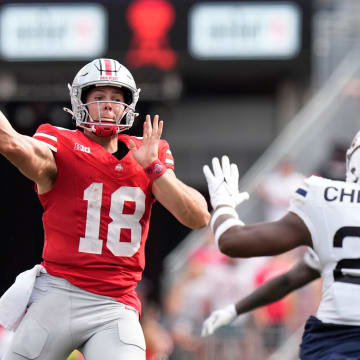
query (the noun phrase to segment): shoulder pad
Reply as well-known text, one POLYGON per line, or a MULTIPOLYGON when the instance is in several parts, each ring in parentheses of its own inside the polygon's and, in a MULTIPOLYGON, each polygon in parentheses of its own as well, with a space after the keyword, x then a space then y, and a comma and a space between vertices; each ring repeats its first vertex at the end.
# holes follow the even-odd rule
POLYGON ((34 138, 47 144, 52 151, 57 152, 58 136, 58 129, 55 127, 49 124, 43 124, 39 126, 37 130, 33 136, 34 138))

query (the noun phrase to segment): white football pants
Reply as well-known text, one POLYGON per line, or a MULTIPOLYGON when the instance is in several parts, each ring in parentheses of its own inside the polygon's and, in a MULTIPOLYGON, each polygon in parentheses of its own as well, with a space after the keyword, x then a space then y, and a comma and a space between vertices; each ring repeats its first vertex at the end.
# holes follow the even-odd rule
POLYGON ((101 359, 116 360, 145 360, 145 340, 136 310, 107 297, 85 291, 73 285, 63 278, 55 277, 42 272, 36 281, 27 312, 15 333, 11 345, 3 360, 22 360, 26 359, 47 360, 64 360, 75 349, 79 349, 84 355, 87 360, 97 360, 101 359))

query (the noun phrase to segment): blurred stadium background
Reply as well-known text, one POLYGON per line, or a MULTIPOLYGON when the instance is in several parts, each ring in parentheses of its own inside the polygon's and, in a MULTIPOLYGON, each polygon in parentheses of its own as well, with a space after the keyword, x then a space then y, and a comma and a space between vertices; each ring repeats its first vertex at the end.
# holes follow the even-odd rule
MULTIPOLYGON (((305 175, 318 174, 334 178, 343 178, 345 150, 359 126, 360 88, 359 42, 360 36, 360 3, 356 0, 225 0, 179 0, 19 1, 1 0, 0 5, 0 107, 18 131, 32 135, 41 122, 49 122, 58 126, 71 127, 71 120, 61 109, 69 103, 67 85, 82 66, 97 56, 115 58, 128 67, 142 90, 138 106, 139 118, 130 133, 140 135, 145 115, 159 113, 165 124, 163 137, 169 142, 174 156, 177 176, 200 191, 208 198, 202 167, 214 156, 226 154, 239 165, 242 189, 250 192, 252 199, 237 210, 244 221, 261 221, 265 219, 265 202, 258 189, 283 161, 290 161, 296 171, 305 175)), ((227 261, 214 251, 208 229, 191 232, 176 222, 168 212, 155 204, 147 246, 147 266, 139 289, 144 301, 143 325, 149 348, 148 359, 195 360, 269 359, 296 360, 303 324, 307 317, 315 312, 319 298, 319 281, 288 297, 274 308, 259 310, 206 339, 200 338, 201 323, 211 311, 243 296, 259 285, 265 268, 274 266, 277 272, 286 271, 302 254, 303 248, 274 259, 227 261)), ((1 156, 0 161, 1 221, 2 229, 1 294, 9 287, 18 273, 41 261, 42 240, 41 209, 31 183, 1 156)))

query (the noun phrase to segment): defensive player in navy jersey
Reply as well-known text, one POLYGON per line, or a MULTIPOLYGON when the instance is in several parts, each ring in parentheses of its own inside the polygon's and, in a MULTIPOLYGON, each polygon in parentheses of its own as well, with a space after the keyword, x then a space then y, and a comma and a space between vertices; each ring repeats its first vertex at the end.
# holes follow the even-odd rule
POLYGON ((319 258, 322 281, 322 298, 316 315, 307 321, 300 349, 301 360, 360 359, 360 314, 357 305, 360 300, 360 199, 358 195, 360 190, 359 182, 360 176, 360 131, 355 137, 347 153, 347 164, 346 183, 313 176, 305 180, 303 185, 295 193, 287 214, 278 221, 249 225, 245 225, 240 219, 234 207, 248 198, 248 194, 238 192, 238 169, 235 164, 231 164, 227 156, 222 157, 222 164, 217 157, 212 160, 212 171, 208 165, 204 166, 204 172, 208 185, 211 201, 214 211, 210 224, 220 250, 225 254, 232 257, 247 257, 279 254, 303 245, 313 248, 319 258))
MULTIPOLYGON (((35 182, 38 195, 44 209, 43 222, 45 236, 42 267, 37 267, 35 284, 28 301, 26 314, 19 323, 8 322, 9 327, 17 328, 5 360, 35 359, 42 360, 63 360, 76 348, 80 348, 87 360, 110 359, 145 360, 145 341, 139 321, 141 305, 135 290, 145 265, 144 251, 152 205, 156 199, 183 224, 193 229, 204 227, 210 218, 205 200, 201 194, 178 179, 174 172, 174 162, 168 143, 161 139, 163 123, 156 114, 153 120, 147 114, 142 139, 122 133, 131 127, 136 116, 135 109, 139 96, 139 91, 130 72, 115 59, 97 59, 82 67, 69 87, 72 109, 68 109, 77 125, 76 131, 42 124, 32 138, 20 134, 14 130, 4 115, 0 113, 0 152, 27 177, 35 182)), ((10 288, 3 300, 21 289, 19 278, 17 290, 10 288)), ((0 301, 0 319, 9 315, 0 301)), ((9 306, 13 309, 14 301, 9 306)))

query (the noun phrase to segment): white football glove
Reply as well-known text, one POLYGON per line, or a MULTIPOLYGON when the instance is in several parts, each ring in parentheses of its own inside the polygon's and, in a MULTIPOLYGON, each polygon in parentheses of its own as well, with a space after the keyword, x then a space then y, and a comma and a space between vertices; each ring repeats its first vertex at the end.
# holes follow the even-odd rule
POLYGON ((238 188, 239 174, 238 168, 236 164, 230 164, 228 156, 222 156, 222 168, 219 159, 216 157, 212 159, 213 173, 210 169, 208 165, 203 166, 203 170, 208 186, 211 204, 214 210, 218 205, 226 205, 235 207, 244 201, 249 199, 249 194, 245 192, 240 193, 238 188))
POLYGON ((224 326, 229 324, 237 318, 236 309, 234 303, 221 309, 215 311, 211 313, 209 317, 205 320, 202 327, 201 336, 203 337, 211 335, 220 327, 224 326))

